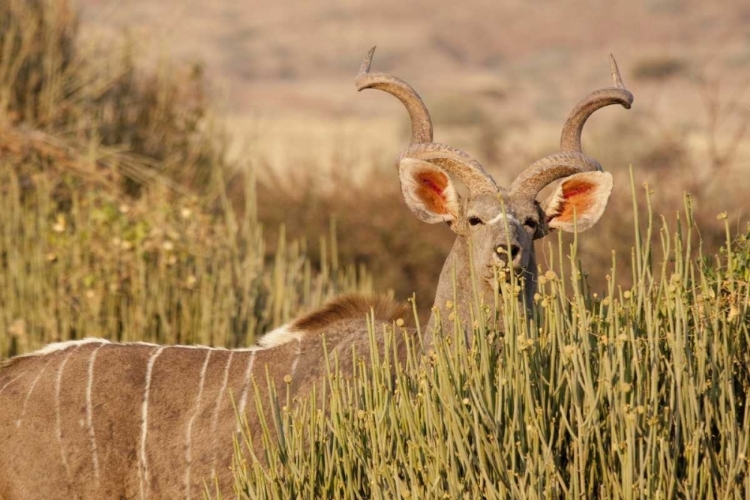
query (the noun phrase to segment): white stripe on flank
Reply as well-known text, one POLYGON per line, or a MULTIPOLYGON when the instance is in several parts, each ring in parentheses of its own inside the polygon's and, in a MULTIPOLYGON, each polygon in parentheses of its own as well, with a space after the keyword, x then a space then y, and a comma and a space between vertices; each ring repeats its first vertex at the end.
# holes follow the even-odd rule
MULTIPOLYGON (((223 382, 218 394, 212 418, 211 433, 213 444, 213 449, 216 450, 217 435, 219 416, 220 407, 223 400, 225 391, 228 384, 229 374, 230 369, 234 352, 230 351, 226 366, 224 372, 223 382)), ((211 479, 215 476, 215 469, 218 456, 218 452, 215 452, 212 461, 211 479)))
POLYGON ((301 337, 297 339, 298 341, 297 346, 296 355, 291 367, 290 373, 290 377, 293 378, 295 375, 298 363, 301 356, 301 337))
POLYGON ((140 496, 143 500, 148 493, 149 484, 148 483, 148 468, 146 446, 148 423, 148 404, 153 367, 158 356, 162 353, 166 346, 161 346, 155 350, 148 361, 145 384, 144 396, 142 406, 142 420, 140 442, 140 459, 139 466, 140 488, 140 496))
POLYGON ((12 379, 8 382, 1 388, 0 389, 0 394, 9 386, 18 379, 27 374, 24 372, 17 376, 12 379))
POLYGON ((72 482, 72 477, 70 469, 64 450, 62 439, 61 410, 60 404, 61 382, 64 368, 70 357, 76 350, 71 350, 64 359, 58 369, 57 377, 55 387, 56 398, 55 399, 56 425, 57 440, 59 444, 61 459, 70 485, 72 482))
POLYGON ((490 225, 494 224, 505 218, 506 219, 510 222, 513 222, 518 223, 518 221, 513 215, 505 213, 501 211, 499 214, 489 221, 488 220, 487 224, 490 225))
POLYGON ((99 479, 99 468, 97 448, 93 423, 93 413, 92 394, 94 374, 94 365, 98 350, 106 345, 103 343, 94 349, 89 360, 88 369, 88 378, 86 390, 86 418, 92 454, 92 460, 94 472, 94 476, 98 485, 99 479))
POLYGON ((45 371, 51 359, 44 364, 44 365, 32 383, 24 401, 21 414, 20 415, 16 422, 16 427, 20 427, 21 424, 27 409, 27 407, 30 397, 33 392, 36 385, 42 375, 45 371))
MULTIPOLYGON (((243 386, 243 390, 238 409, 238 413, 240 418, 244 418, 244 413, 248 395, 250 383, 250 380, 254 363, 256 357, 255 352, 251 352, 245 373, 243 386)), ((240 422, 238 419, 236 432, 239 433, 241 429, 240 428, 240 422)))
MULTIPOLYGON (((263 350, 265 347, 258 346, 254 346, 243 348, 239 348, 229 349, 225 347, 215 347, 199 345, 170 345, 167 347, 174 348, 187 349, 208 350, 215 351, 248 352, 263 350)), ((156 344, 144 342, 133 342, 129 343, 119 344, 125 346, 130 346, 135 345, 139 346, 160 347, 160 344, 156 344)))
POLYGON ((191 493, 191 487, 190 483, 191 477, 191 446, 192 428, 195 420, 199 414, 207 369, 211 355, 212 350, 208 350, 201 372, 198 393, 196 397, 196 404, 188 424, 186 432, 186 457, 187 465, 185 479, 186 498, 189 500, 191 493))

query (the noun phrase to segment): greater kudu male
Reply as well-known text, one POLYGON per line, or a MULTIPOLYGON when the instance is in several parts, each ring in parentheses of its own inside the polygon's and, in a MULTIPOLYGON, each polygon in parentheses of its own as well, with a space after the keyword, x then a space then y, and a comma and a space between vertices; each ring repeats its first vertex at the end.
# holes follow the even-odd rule
MULTIPOLYGON (((0 499, 144 498, 187 498, 200 496, 205 481, 215 477, 224 492, 231 492, 232 437, 239 431, 230 397, 234 397, 239 412, 246 412, 250 428, 258 430, 261 415, 255 412, 253 379, 262 400, 268 400, 266 372, 277 386, 287 384, 294 395, 303 397, 324 374, 322 335, 330 352, 348 353, 352 347, 365 354, 369 344, 364 316, 372 310, 378 326, 409 315, 403 306, 381 298, 351 295, 342 297, 262 337, 258 346, 232 350, 193 346, 169 346, 140 343, 122 344, 92 339, 53 344, 37 352, 7 360, 0 369, 0 499)), ((562 129, 561 151, 533 163, 506 189, 498 187, 479 162, 457 149, 432 142, 432 123, 424 103, 408 84, 387 74, 369 72, 373 51, 369 52, 356 79, 357 89, 376 88, 396 96, 406 107, 412 119, 412 141, 397 161, 404 201, 419 219, 429 223, 446 222, 458 237, 440 275, 429 331, 439 315, 446 319, 452 311, 465 321, 475 300, 489 302, 497 287, 497 267, 509 268, 525 278, 525 293, 518 298, 530 305, 537 281, 533 242, 554 229, 583 231, 600 218, 612 187, 612 175, 602 172, 598 162, 582 153, 580 136, 585 121, 595 110, 615 102, 629 108, 633 97, 624 87, 612 59, 615 87, 594 91, 576 106, 562 129), (558 178, 563 180, 544 204, 535 200, 541 189, 558 178), (462 182, 470 195, 461 197, 455 183, 462 182), (479 298, 472 291, 472 271, 479 286, 479 298)), ((342 369, 352 371, 351 356, 341 355, 342 369)))

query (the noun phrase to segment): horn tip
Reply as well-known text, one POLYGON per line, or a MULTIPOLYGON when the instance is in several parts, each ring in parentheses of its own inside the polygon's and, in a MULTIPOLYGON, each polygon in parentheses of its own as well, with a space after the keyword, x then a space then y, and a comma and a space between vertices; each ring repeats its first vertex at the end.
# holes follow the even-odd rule
POLYGON ((625 87, 616 61, 614 56, 611 52, 609 55, 610 62, 611 74, 614 83, 616 87, 621 89, 625 89, 625 87))
POLYGON ((355 85, 358 91, 360 91, 367 87, 368 83, 366 78, 370 71, 373 56, 377 46, 373 46, 368 52, 361 64, 359 72, 355 79, 355 85))
POLYGON ((377 46, 373 46, 368 52, 362 62, 360 70, 360 74, 364 74, 369 73, 372 61, 373 56, 377 46))

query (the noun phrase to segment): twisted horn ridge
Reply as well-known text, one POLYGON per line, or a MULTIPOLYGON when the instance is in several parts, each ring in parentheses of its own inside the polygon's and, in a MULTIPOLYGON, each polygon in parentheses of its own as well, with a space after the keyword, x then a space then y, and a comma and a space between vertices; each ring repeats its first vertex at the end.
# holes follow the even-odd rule
POLYGON ((624 86, 614 56, 610 53, 610 60, 611 74, 615 87, 606 88, 594 91, 578 103, 571 112, 563 127, 560 144, 561 152, 573 151, 582 153, 581 136, 584 124, 594 112, 603 107, 614 104, 619 104, 629 110, 635 97, 624 86))
POLYGON ((579 152, 560 152, 543 158, 533 163, 515 179, 510 188, 511 196, 516 195, 534 199, 544 187, 558 179, 579 173, 588 171, 603 170, 598 161, 579 152))
POLYGON ((433 139, 433 128, 430 116, 426 106, 415 90, 406 82, 389 74, 381 73, 370 73, 372 58, 376 47, 372 47, 363 61, 359 73, 355 79, 355 85, 359 91, 370 88, 378 89, 389 93, 399 99, 405 106, 410 116, 412 131, 410 145, 426 143, 431 143, 433 139))
POLYGON ((560 143, 561 153, 551 155, 535 162, 519 175, 511 185, 511 193, 520 194, 533 198, 547 185, 555 180, 585 171, 602 170, 601 166, 598 161, 585 155, 582 150, 581 143, 581 134, 586 120, 597 110, 608 105, 619 104, 629 110, 634 99, 632 94, 625 88, 614 57, 610 54, 611 74, 615 87, 600 89, 591 93, 577 104, 572 111, 563 127, 560 143))
POLYGON ((439 166, 462 181, 473 195, 497 193, 499 189, 492 177, 487 173, 480 163, 461 150, 439 143, 430 143, 428 144, 416 144, 411 146, 401 155, 400 159, 411 158, 428 161, 439 166))
POLYGON ((385 91, 397 97, 406 107, 411 119, 412 133, 410 145, 401 155, 399 159, 412 158, 431 162, 443 168, 449 173, 457 177, 465 184, 472 194, 489 193, 496 193, 498 188, 491 176, 485 171, 481 164, 466 153, 458 149, 443 144, 433 143, 433 129, 431 119, 426 106, 417 93, 409 84, 400 79, 386 73, 371 73, 370 70, 375 47, 373 47, 363 61, 358 75, 355 80, 355 84, 358 90, 373 88, 385 91))

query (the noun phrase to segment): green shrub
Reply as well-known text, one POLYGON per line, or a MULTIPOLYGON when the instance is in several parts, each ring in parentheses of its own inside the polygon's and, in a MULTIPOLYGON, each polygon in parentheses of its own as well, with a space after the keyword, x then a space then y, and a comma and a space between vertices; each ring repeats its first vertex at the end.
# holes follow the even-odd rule
MULTIPOLYGON (((274 406, 277 418, 265 428, 267 470, 251 460, 249 430, 235 448, 236 492, 243 498, 746 498, 750 485, 747 474, 750 439, 747 355, 750 330, 750 290, 747 265, 750 254, 746 238, 730 241, 708 266, 697 247, 688 204, 688 215, 671 230, 663 220, 660 235, 664 260, 652 261, 649 235, 654 225, 650 212, 645 235, 638 234, 633 252, 634 285, 626 290, 616 285, 616 262, 609 273, 609 289, 604 298, 590 292, 578 265, 575 242, 565 258, 561 239, 555 254, 566 263, 563 276, 548 271, 541 279, 531 324, 516 314, 510 288, 498 299, 506 302, 505 335, 490 326, 479 328, 470 346, 448 331, 424 359, 415 345, 406 363, 400 364, 390 355, 361 362, 353 379, 336 373, 335 360, 329 360, 332 372, 321 399, 290 401, 283 388, 274 406)), ((372 335, 398 335, 402 332, 368 332, 372 335)))
POLYGON ((371 290, 371 278, 364 269, 339 263, 334 234, 323 240, 313 259, 304 241, 286 237, 282 228, 273 253, 269 253, 257 217, 254 172, 226 162, 226 135, 210 118, 200 69, 170 72, 165 64, 149 72, 138 67, 134 52, 126 42, 113 58, 106 48, 87 49, 78 38, 78 18, 67 0, 0 1, 0 359, 39 348, 46 343, 93 336, 125 341, 145 340, 166 343, 198 343, 229 346, 253 344, 255 336, 335 294, 351 290, 371 290), (235 211, 224 188, 231 183, 238 187, 233 190, 243 209, 235 211))
MULTIPOLYGON (((365 270, 338 264, 337 258, 329 253, 320 262, 309 259, 305 242, 280 236, 274 260, 265 260, 263 232, 249 209, 244 217, 237 220, 231 208, 206 211, 199 197, 174 198, 155 186, 129 204, 106 190, 93 188, 72 175, 61 180, 44 172, 33 177, 33 187, 24 187, 13 164, 0 161, 0 326, 11 335, 0 335, 0 358, 34 350, 50 342, 94 336, 124 341, 148 341, 164 343, 195 343, 230 346, 253 344, 256 335, 344 290, 371 290, 371 279, 365 270), (63 190, 66 203, 60 203, 63 190)), ((248 189, 247 206, 254 205, 253 191, 248 189)), ((335 241, 328 240, 327 246, 335 248, 335 241)))

